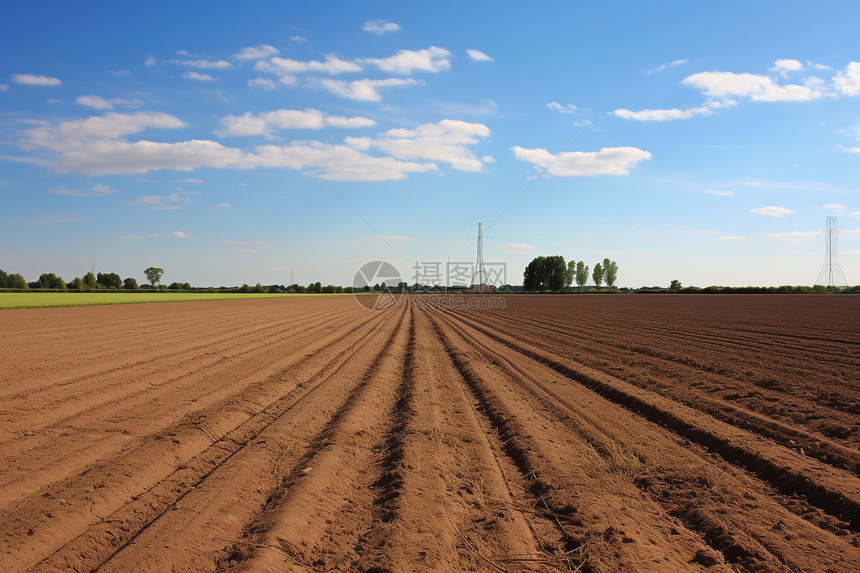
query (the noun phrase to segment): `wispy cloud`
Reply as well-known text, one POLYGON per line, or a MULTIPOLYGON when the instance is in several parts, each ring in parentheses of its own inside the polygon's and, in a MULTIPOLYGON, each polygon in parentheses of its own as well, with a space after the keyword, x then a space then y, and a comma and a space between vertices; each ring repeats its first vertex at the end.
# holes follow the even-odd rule
POLYGON ((376 102, 381 101, 383 92, 393 88, 399 88, 424 84, 424 82, 411 78, 390 78, 381 80, 367 79, 358 80, 346 82, 342 80, 322 79, 317 82, 319 86, 336 96, 346 99, 376 102))
POLYGON ((471 60, 478 62, 491 62, 495 59, 481 51, 474 49, 467 49, 466 51, 471 60))
POLYGON ((777 206, 768 206, 764 207, 752 209, 749 212, 753 214, 782 218, 789 215, 795 214, 796 212, 788 208, 777 206))
POLYGON ((117 105, 136 106, 143 104, 140 100, 128 100, 121 98, 117 98, 107 99, 100 96, 92 95, 83 95, 76 98, 75 103, 81 105, 101 110, 112 109, 117 105))
POLYGON ((174 238, 183 239, 192 238, 196 238, 196 235, 186 233, 182 231, 172 231, 172 232, 160 234, 147 234, 146 236, 150 238, 174 238))
POLYGON ((820 237, 823 233, 820 231, 795 231, 791 232, 787 232, 765 235, 764 238, 769 240, 773 240, 781 242, 794 243, 808 241, 820 237))
POLYGON ((662 64, 657 67, 652 69, 645 70, 642 72, 649 75, 661 72, 667 69, 676 67, 681 66, 685 64, 690 60, 686 59, 679 59, 666 63, 662 64))
POLYGON ((736 193, 731 191, 725 190, 721 190, 711 189, 706 191, 708 194, 716 196, 727 197, 737 197, 736 193))
POLYGON ((41 75, 25 74, 14 74, 12 77, 14 83, 27 86, 45 86, 52 87, 61 85, 62 81, 58 78, 41 75))
POLYGON ((257 46, 243 48, 239 52, 234 55, 234 58, 240 61, 258 60, 274 56, 280 53, 280 50, 272 46, 266 44, 262 44, 257 46))
POLYGON ((513 252, 519 254, 525 254, 531 252, 536 248, 533 245, 525 243, 509 243, 502 245, 502 248, 507 251, 513 252))
POLYGON ((847 207, 842 204, 837 204, 828 204, 822 205, 822 208, 833 212, 842 213, 846 211, 847 207))
POLYGON ((211 60, 197 59, 195 60, 171 60, 170 63, 177 65, 193 67, 200 69, 229 69, 234 66, 231 62, 224 60, 211 60))
POLYGON ((349 128, 371 127, 377 124, 374 120, 359 116, 355 117, 331 116, 317 109, 308 108, 304 110, 281 109, 259 114, 247 112, 240 116, 229 115, 221 119, 223 128, 214 133, 220 137, 234 136, 265 135, 269 137, 277 137, 269 126, 278 129, 307 129, 318 130, 326 127, 349 128))
POLYGON ((368 21, 363 25, 362 30, 371 33, 378 35, 399 31, 401 27, 396 23, 383 20, 374 20, 372 21, 368 21))
POLYGON ((88 189, 81 190, 75 189, 71 189, 62 186, 56 188, 51 191, 52 194, 79 197, 100 197, 110 195, 116 193, 116 189, 106 185, 98 184, 88 189))
POLYGON ((207 82, 212 82, 217 80, 217 78, 208 74, 201 73, 190 71, 182 74, 183 78, 192 80, 196 81, 207 82))
POLYGON ((577 106, 570 104, 561 104, 557 102, 553 101, 549 103, 548 102, 547 107, 552 110, 557 111, 566 114, 571 114, 576 112, 577 106))
POLYGON ((547 168, 547 174, 566 177, 602 175, 624 175, 629 174, 629 170, 643 160, 651 159, 652 155, 647 151, 633 147, 604 148, 596 152, 573 152, 563 153, 559 155, 553 154, 542 148, 530 149, 515 146, 513 150, 516 158, 533 164, 542 171, 547 168))

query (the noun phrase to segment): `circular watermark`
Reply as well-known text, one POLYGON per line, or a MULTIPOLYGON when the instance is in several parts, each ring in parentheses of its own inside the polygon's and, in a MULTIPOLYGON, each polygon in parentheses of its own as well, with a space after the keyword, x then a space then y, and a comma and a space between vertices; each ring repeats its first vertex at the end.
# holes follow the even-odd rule
POLYGON ((353 280, 353 291, 357 301, 370 310, 379 311, 387 309, 396 303, 397 297, 392 293, 401 286, 402 278, 396 267, 389 262, 376 260, 365 263, 357 271, 353 280))

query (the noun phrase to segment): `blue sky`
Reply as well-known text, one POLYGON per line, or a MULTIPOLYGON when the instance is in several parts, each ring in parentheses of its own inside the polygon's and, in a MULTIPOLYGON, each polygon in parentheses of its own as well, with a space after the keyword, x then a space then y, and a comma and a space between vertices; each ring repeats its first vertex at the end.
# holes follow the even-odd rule
POLYGON ((507 283, 521 284, 523 267, 535 256, 559 254, 591 265, 607 257, 618 262, 620 286, 667 285, 671 279, 698 286, 812 284, 824 261, 826 216, 839 219, 839 260, 849 283, 860 284, 860 46, 856 32, 860 6, 857 2, 559 2, 476 2, 87 2, 4 2, 0 35, 0 268, 34 281, 44 271, 70 279, 95 269, 144 280, 144 267, 164 267, 164 281, 209 285, 310 283, 351 284, 358 267, 370 260, 390 260, 408 281, 433 262, 474 262, 477 222, 485 224, 484 260, 507 264, 507 283))

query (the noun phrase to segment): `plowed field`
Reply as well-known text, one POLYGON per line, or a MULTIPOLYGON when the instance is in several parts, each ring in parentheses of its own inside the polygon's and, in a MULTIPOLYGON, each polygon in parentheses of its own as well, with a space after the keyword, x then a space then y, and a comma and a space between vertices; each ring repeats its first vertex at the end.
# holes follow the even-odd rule
POLYGON ((366 571, 860 571, 860 297, 842 296, 627 296, 401 297, 385 310, 371 311, 347 296, 0 311, 0 571, 366 571))

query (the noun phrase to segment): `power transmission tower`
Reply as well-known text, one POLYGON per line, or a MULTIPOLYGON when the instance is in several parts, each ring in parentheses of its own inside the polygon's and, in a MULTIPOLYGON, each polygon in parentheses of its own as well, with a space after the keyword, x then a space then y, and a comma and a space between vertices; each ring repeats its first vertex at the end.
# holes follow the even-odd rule
POLYGON ((477 246, 476 262, 471 283, 477 292, 484 292, 486 283, 486 275, 484 267, 483 254, 483 244, 482 225, 479 221, 478 225, 477 246))
POLYGON ((847 287, 848 283, 838 261, 838 254, 837 250, 838 238, 838 229, 837 218, 830 216, 827 220, 825 231, 825 242, 826 250, 825 261, 817 279, 815 284, 830 287, 847 287))

